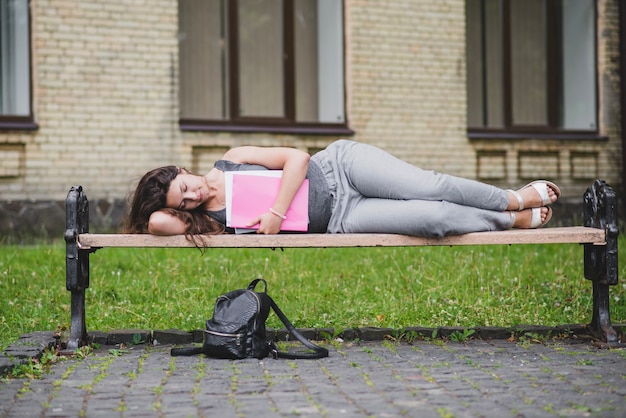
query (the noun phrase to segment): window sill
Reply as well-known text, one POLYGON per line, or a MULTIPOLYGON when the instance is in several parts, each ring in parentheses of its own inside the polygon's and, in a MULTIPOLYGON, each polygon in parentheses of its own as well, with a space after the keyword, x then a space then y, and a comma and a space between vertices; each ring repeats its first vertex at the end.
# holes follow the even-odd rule
POLYGON ((609 137, 605 135, 601 135, 595 132, 592 133, 578 132, 532 133, 512 132, 467 132, 467 135, 470 140, 523 140, 544 139, 582 141, 584 140, 595 141, 608 141, 609 137))
POLYGON ((273 126, 251 125, 227 125, 205 124, 181 121, 179 124, 180 130, 184 132, 191 131, 218 132, 260 133, 289 134, 324 135, 339 135, 351 136, 356 133, 346 126, 340 125, 336 125, 326 126, 322 125, 296 126, 273 126))
POLYGON ((9 121, 0 121, 0 131, 8 131, 12 130, 27 131, 33 131, 38 130, 39 127, 37 123, 33 122, 9 121))

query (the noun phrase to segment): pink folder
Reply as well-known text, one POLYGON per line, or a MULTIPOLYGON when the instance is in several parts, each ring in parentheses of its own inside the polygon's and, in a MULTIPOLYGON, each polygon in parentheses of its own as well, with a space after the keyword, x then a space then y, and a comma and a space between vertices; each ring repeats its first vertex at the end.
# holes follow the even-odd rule
MULTIPOLYGON (((247 225, 261 214, 267 212, 272 206, 280 188, 281 178, 262 174, 258 175, 247 172, 232 172, 232 197, 229 222, 228 226, 235 228, 247 228, 256 229, 259 225, 249 226, 247 225)), ((286 219, 282 222, 281 230, 288 231, 299 231, 306 232, 308 228, 308 210, 309 182, 307 178, 298 191, 291 205, 286 213, 286 219)))

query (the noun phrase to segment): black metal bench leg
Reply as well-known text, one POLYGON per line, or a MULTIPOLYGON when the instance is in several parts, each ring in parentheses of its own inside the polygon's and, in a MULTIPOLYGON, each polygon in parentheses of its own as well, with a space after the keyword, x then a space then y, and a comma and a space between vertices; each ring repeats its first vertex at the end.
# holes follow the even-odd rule
POLYGON ((87 339, 87 334, 85 320, 85 290, 77 290, 71 292, 71 316, 70 335, 67 344, 67 349, 74 350, 85 344, 87 339))
POLYGON ((66 289, 71 292, 71 314, 70 335, 67 345, 67 349, 72 350, 88 343, 85 321, 85 289, 89 287, 89 252, 80 249, 78 238, 79 234, 88 232, 89 215, 88 202, 81 186, 75 186, 70 189, 66 201, 66 229, 65 233, 66 249, 66 289))
POLYGON ((609 305, 609 285, 593 281, 593 317, 590 325, 593 335, 608 343, 617 343, 618 339, 617 334, 611 323, 609 305))
POLYGON ((584 226, 604 229, 606 233, 606 245, 601 246, 590 244, 585 244, 584 257, 584 270, 585 278, 593 282, 593 312, 590 330, 594 336, 610 344, 618 344, 618 336, 611 324, 610 315, 610 299, 609 286, 616 285, 618 281, 617 272, 617 238, 618 234, 617 217, 617 198, 612 188, 602 180, 596 180, 587 190, 584 196, 584 226))

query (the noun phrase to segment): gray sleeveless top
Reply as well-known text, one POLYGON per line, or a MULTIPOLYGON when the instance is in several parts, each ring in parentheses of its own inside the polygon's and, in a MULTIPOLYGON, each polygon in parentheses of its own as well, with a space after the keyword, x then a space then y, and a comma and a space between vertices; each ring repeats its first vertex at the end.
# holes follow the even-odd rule
MULTIPOLYGON (((309 220, 308 233, 325 233, 331 216, 332 206, 332 196, 326 179, 322 171, 315 161, 310 160, 306 177, 309 181, 309 201, 308 205, 309 215, 309 220)), ((268 170, 265 166, 235 163, 227 160, 219 160, 215 163, 214 167, 224 172, 230 171, 268 170)), ((224 209, 217 211, 206 211, 210 216, 224 225, 226 224, 226 211, 224 209)), ((227 228, 227 232, 233 232, 232 229, 227 228)))

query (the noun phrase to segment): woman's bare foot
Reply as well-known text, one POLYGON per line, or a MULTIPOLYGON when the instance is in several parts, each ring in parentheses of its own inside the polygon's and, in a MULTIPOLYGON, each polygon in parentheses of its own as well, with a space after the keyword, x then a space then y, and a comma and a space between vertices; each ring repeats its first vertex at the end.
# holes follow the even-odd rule
POLYGON ((557 201, 560 196, 560 191, 556 185, 550 182, 542 181, 535 181, 516 191, 509 190, 509 201, 507 210, 522 210, 528 208, 535 208, 551 204, 557 201))
POLYGON ((522 229, 539 228, 546 224, 552 218, 552 209, 545 206, 544 207, 525 209, 521 211, 510 211, 513 222, 513 228, 522 229))

